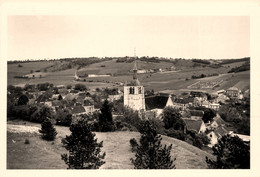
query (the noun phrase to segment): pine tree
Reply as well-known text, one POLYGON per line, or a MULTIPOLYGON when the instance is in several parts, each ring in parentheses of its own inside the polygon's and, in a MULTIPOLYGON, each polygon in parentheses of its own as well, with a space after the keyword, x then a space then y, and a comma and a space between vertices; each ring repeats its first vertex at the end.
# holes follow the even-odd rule
POLYGON ((48 141, 50 141, 54 140, 57 134, 56 130, 53 125, 50 119, 48 118, 47 118, 42 122, 41 127, 42 128, 38 131, 42 134, 42 139, 44 139, 48 141))
POLYGON ((212 147, 213 153, 213 154, 217 156, 217 157, 216 161, 212 160, 207 157, 206 156, 206 161, 208 165, 209 168, 218 169, 249 169, 250 167, 250 148, 248 144, 244 143, 242 139, 241 139, 237 136, 232 136, 228 134, 223 136, 222 137, 222 138, 218 140, 218 143, 212 147))
POLYGON ((135 157, 137 158, 133 159, 131 157, 131 162, 133 163, 135 167, 133 168, 138 169, 174 169, 175 167, 176 166, 172 163, 177 159, 171 159, 171 157, 170 153, 172 148, 172 143, 171 145, 167 147, 166 145, 162 146, 161 143, 162 138, 157 133, 155 130, 148 121, 146 121, 143 126, 142 130, 139 132, 142 134, 140 140, 140 145, 138 145, 136 154, 135 157))
POLYGON ((77 124, 72 124, 70 127, 71 135, 62 140, 62 142, 67 150, 69 151, 69 155, 65 154, 61 155, 62 160, 68 165, 68 169, 97 169, 105 163, 106 162, 101 160, 105 158, 105 154, 104 152, 101 156, 101 147, 103 147, 103 142, 98 143, 96 138, 94 140, 95 134, 91 132, 90 127, 87 123, 86 121, 81 120, 76 123, 77 124))
POLYGON ((101 132, 105 132, 114 131, 115 129, 115 128, 112 116, 112 108, 109 104, 108 100, 105 100, 100 110, 101 110, 101 114, 99 116, 99 127, 101 132))

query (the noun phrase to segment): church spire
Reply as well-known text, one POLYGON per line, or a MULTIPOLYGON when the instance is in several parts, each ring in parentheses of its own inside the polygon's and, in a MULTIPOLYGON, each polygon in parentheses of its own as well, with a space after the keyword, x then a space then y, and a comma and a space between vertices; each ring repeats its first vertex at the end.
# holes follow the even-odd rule
POLYGON ((136 64, 136 59, 134 62, 134 66, 133 70, 134 74, 133 75, 133 79, 136 80, 137 78, 137 69, 138 71, 136 64))

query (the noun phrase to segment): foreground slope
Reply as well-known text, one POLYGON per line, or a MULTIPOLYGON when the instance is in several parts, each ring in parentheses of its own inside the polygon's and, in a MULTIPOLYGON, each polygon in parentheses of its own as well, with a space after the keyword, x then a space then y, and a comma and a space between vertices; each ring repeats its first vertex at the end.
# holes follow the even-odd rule
MULTIPOLYGON (((38 130, 40 128, 40 124, 36 124, 27 122, 17 121, 19 122, 8 122, 7 127, 7 169, 66 169, 67 167, 60 157, 60 155, 67 152, 63 146, 62 147, 61 139, 70 134, 69 128, 65 127, 55 126, 58 133, 56 140, 52 142, 43 141, 40 137, 38 130), (24 143, 27 138, 31 144, 26 144, 24 143)), ((99 141, 103 141, 103 146, 102 151, 106 152, 105 163, 101 168, 104 169, 132 169, 134 168, 129 159, 134 157, 134 153, 131 152, 129 141, 132 138, 139 138, 140 134, 137 132, 115 132, 105 133, 97 132, 96 135, 99 141)), ((213 157, 210 154, 182 141, 169 137, 163 136, 162 144, 173 144, 173 148, 171 153, 172 157, 177 159, 174 163, 177 169, 203 169, 207 168, 205 160, 205 156, 213 157)))

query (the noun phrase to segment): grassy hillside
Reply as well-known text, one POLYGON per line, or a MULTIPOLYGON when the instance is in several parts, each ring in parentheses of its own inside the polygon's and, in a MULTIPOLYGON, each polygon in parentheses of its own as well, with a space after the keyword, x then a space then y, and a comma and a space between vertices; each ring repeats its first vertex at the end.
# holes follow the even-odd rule
MULTIPOLYGON (((78 70, 78 75, 91 74, 112 74, 112 77, 103 77, 89 78, 85 77, 86 82, 79 82, 75 81, 74 77, 77 67, 70 69, 59 71, 58 65, 63 65, 65 61, 56 64, 55 68, 57 68, 54 73, 50 69, 54 67, 54 63, 60 61, 50 62, 43 61, 39 62, 22 63, 23 67, 18 67, 18 63, 12 64, 8 64, 8 84, 24 86, 27 83, 32 84, 36 84, 45 82, 49 82, 55 85, 74 85, 78 83, 84 84, 90 88, 94 88, 117 87, 116 82, 120 82, 122 83, 129 82, 132 78, 132 69, 134 65, 134 62, 116 62, 116 58, 111 60, 109 60, 87 65, 78 70), (19 79, 13 77, 17 75, 22 75, 30 73, 30 70, 43 69, 47 67, 52 67, 44 73, 44 78, 24 79, 19 79)), ((160 61, 159 63, 137 60, 137 69, 154 69, 175 67, 175 71, 160 72, 154 73, 138 74, 138 78, 145 87, 147 89, 158 91, 164 90, 185 89, 190 85, 200 81, 216 79, 222 79, 223 77, 224 82, 218 89, 225 89, 233 86, 237 86, 243 90, 249 88, 250 72, 233 73, 227 74, 231 67, 242 65, 245 61, 236 60, 236 62, 230 63, 222 67, 216 68, 212 68, 211 65, 202 65, 194 67, 194 64, 199 64, 189 60, 160 61), (191 79, 192 76, 199 76, 202 74, 207 75, 218 74, 220 75, 216 77, 208 77, 201 79, 191 79)))
MULTIPOLYGON (((36 124, 27 122, 25 126, 23 122, 19 121, 17 122, 8 122, 7 129, 7 169, 66 169, 67 167, 60 157, 61 153, 67 153, 61 143, 61 139, 70 134, 68 127, 55 126, 58 133, 57 137, 54 143, 45 141, 43 141, 37 131, 41 124, 36 124), (29 140, 31 144, 24 144, 26 138, 29 140)), ((130 158, 135 156, 131 151, 129 141, 132 138, 137 138, 141 135, 137 132, 117 132, 105 133, 97 132, 96 135, 99 141, 103 141, 103 146, 102 151, 106 152, 105 163, 101 168, 106 169, 133 169, 133 166, 130 162, 130 158)), ((207 168, 205 160, 205 156, 214 157, 210 154, 182 141, 169 137, 163 136, 163 144, 173 144, 173 148, 171 153, 172 157, 176 157, 175 165, 177 169, 203 169, 207 168)))

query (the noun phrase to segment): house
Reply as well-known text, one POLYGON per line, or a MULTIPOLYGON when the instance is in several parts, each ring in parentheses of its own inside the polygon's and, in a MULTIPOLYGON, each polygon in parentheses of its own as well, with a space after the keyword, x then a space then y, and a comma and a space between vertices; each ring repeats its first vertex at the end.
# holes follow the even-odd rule
POLYGON ((241 139, 246 143, 249 143, 250 141, 250 136, 240 134, 236 134, 232 132, 228 133, 232 136, 237 136, 241 139))
POLYGON ((57 108, 55 107, 59 107, 62 106, 62 102, 58 100, 54 100, 53 102, 52 100, 52 105, 50 106, 57 108))
POLYGON ((79 105, 78 106, 74 106, 71 108, 72 114, 72 115, 77 116, 75 115, 85 114, 86 112, 85 108, 83 106, 79 105))
POLYGON ((35 101, 37 102, 35 103, 44 103, 48 101, 49 101, 49 97, 47 95, 43 94, 41 95, 39 95, 35 101))
POLYGON ((201 110, 190 110, 191 119, 202 119, 202 118, 204 114, 205 113, 201 110))
POLYGON ((112 102, 116 100, 119 100, 122 96, 122 94, 119 94, 115 95, 108 95, 108 101, 112 102))
POLYGON ((143 69, 139 69, 138 71, 137 69, 137 73, 142 73, 140 74, 147 73, 147 70, 143 69))
POLYGON ((220 104, 216 103, 210 103, 209 106, 209 108, 216 110, 216 111, 219 110, 220 106, 220 104))
POLYGON ((190 94, 190 96, 194 97, 195 98, 196 97, 200 99, 198 100, 205 101, 207 100, 207 94, 203 92, 197 91, 191 91, 190 94))
POLYGON ((88 113, 93 113, 95 111, 94 104, 93 104, 88 100, 84 100, 84 102, 83 106, 85 110, 85 111, 88 115, 88 113))
POLYGON ((186 130, 190 131, 192 130, 198 133, 204 133, 206 131, 206 127, 203 121, 201 120, 197 120, 186 118, 182 118, 186 125, 186 130))
POLYGON ((228 100, 229 100, 229 96, 228 98, 227 96, 223 94, 219 94, 217 98, 216 97, 215 102, 220 103, 225 103, 227 99, 228 100))
POLYGON ((219 127, 223 127, 227 124, 226 123, 219 115, 218 113, 216 116, 217 117, 214 117, 212 122, 210 122, 208 128, 211 129, 217 129, 219 127))
POLYGON ((184 110, 188 108, 188 107, 193 105, 194 99, 195 98, 190 97, 188 98, 181 98, 175 99, 173 103, 173 107, 179 109, 183 111, 184 110))
POLYGON ((204 100, 206 101, 202 101, 201 106, 206 107, 204 108, 209 108, 210 103, 208 102, 210 101, 204 100))
POLYGON ((228 134, 228 132, 225 128, 221 126, 214 130, 210 130, 207 134, 207 136, 210 140, 210 144, 207 146, 211 147, 215 145, 216 143, 217 145, 218 139, 219 139, 226 134, 228 134))
POLYGON ((165 107, 169 106, 173 107, 173 103, 171 95, 166 96, 164 95, 152 95, 154 96, 149 96, 145 98, 145 104, 147 115, 152 114, 156 115, 155 116, 155 117, 159 117, 165 107), (148 113, 151 112, 153 113, 148 113))
POLYGON ((228 95, 230 98, 234 98, 241 99, 242 95, 241 90, 239 90, 239 89, 235 87, 232 87, 226 90, 227 97, 228 95))
POLYGON ((214 145, 218 143, 218 137, 214 131, 210 131, 207 135, 208 139, 209 137, 210 143, 208 145, 209 147, 213 147, 214 145))

